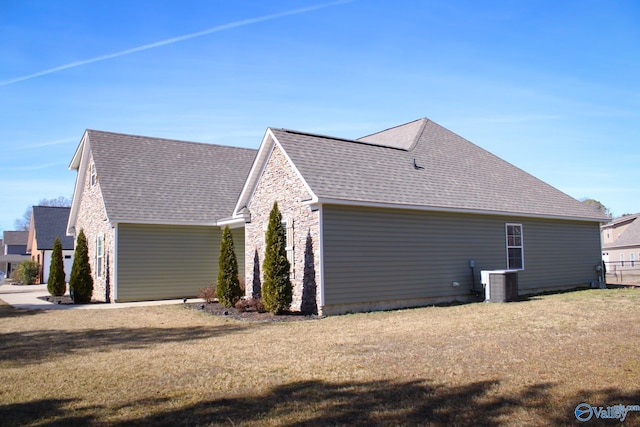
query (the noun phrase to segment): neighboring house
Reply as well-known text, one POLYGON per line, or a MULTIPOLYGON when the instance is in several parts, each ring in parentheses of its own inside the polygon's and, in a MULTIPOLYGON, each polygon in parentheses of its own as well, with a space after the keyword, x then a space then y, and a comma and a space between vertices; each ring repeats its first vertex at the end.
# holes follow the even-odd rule
POLYGON ((62 246, 63 252, 62 251, 66 281, 69 280, 71 270, 73 262, 74 248, 74 241, 72 237, 66 235, 66 229, 69 217, 70 207, 65 207, 34 206, 32 212, 27 247, 27 252, 33 260, 40 264, 39 279, 39 283, 46 283, 48 280, 55 239, 59 238, 62 246))
POLYGON ((475 292, 481 291, 480 270, 517 269, 520 294, 590 285, 597 277, 596 266, 601 263, 600 223, 609 219, 587 206, 428 119, 421 119, 356 140, 351 140, 280 129, 268 128, 234 211, 234 222, 245 223, 246 272, 247 295, 258 294, 261 283, 260 271, 265 249, 265 233, 272 204, 277 201, 286 227, 288 257, 292 264, 293 308, 325 314, 426 305, 441 301, 472 300, 475 292))
POLYGON ((26 253, 28 235, 28 231, 4 231, 2 240, 3 244, 0 254, 0 270, 5 273, 7 278, 11 278, 11 273, 15 270, 22 261, 29 260, 30 258, 26 253))
MULTIPOLYGON (((94 283, 94 300, 114 302, 192 297, 202 288, 216 280, 223 218, 230 217, 257 150, 88 130, 84 134, 70 164, 70 169, 78 171, 67 230, 75 238, 82 229, 87 237, 89 255, 94 283)), ((240 269, 244 269, 244 241, 243 222, 233 233, 240 269)))
POLYGON ((640 256, 640 214, 634 214, 617 218, 601 227, 602 239, 602 258, 605 263, 608 272, 614 273, 620 270, 627 270, 639 268, 640 256))

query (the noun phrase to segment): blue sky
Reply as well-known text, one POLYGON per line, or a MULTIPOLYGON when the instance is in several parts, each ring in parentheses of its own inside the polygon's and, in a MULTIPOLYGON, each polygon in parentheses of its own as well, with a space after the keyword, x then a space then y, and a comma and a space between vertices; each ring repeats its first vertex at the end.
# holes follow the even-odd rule
POLYGON ((0 230, 9 230, 29 206, 44 198, 71 197, 76 174, 67 168, 85 128, 194 141, 257 148, 268 126, 354 138, 425 116, 573 196, 598 199, 616 215, 640 211, 640 149, 640 3, 633 1, 349 1, 327 2, 317 1, 145 0, 64 1, 0 0, 0 185, 3 195, 0 205, 0 230))

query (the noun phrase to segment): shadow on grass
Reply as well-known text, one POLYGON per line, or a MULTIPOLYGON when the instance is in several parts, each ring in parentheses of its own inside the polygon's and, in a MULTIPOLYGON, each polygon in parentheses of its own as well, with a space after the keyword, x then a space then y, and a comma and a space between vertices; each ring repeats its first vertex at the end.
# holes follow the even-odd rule
POLYGON ((0 319, 7 318, 15 318, 27 316, 31 316, 39 313, 39 311, 33 310, 17 309, 7 304, 0 300, 0 319))
MULTIPOLYGON (((526 425, 568 425, 579 424, 574 415, 575 406, 583 402, 603 406, 618 404, 637 404, 640 400, 640 391, 625 393, 615 389, 581 393, 564 400, 553 395, 554 385, 546 383, 532 385, 517 392, 501 393, 499 381, 483 381, 455 387, 429 385, 428 381, 394 382, 386 381, 330 383, 319 381, 303 381, 275 387, 263 394, 206 401, 172 410, 166 410, 168 400, 164 398, 140 400, 118 408, 85 406, 67 413, 61 408, 69 404, 78 405, 72 400, 43 400, 18 404, 0 406, 0 419, 9 421, 9 425, 37 424, 42 425, 105 425, 104 416, 111 416, 120 412, 146 415, 117 420, 110 419, 108 425, 252 425, 315 426, 338 425, 410 425, 459 426, 526 425)), ((625 421, 626 425, 639 425, 640 413, 629 412, 625 421)), ((607 425, 619 425, 618 420, 594 420, 590 424, 608 421, 607 425)))
MULTIPOLYGON (((158 344, 174 342, 187 342, 222 336, 226 336, 246 330, 250 326, 238 324, 225 324, 220 326, 172 328, 126 328, 71 330, 41 330, 4 333, 0 334, 0 361, 11 361, 18 364, 28 364, 51 360, 52 358, 81 352, 107 352, 115 350, 146 348, 158 344)), ((251 328, 258 327, 251 324, 251 328)))

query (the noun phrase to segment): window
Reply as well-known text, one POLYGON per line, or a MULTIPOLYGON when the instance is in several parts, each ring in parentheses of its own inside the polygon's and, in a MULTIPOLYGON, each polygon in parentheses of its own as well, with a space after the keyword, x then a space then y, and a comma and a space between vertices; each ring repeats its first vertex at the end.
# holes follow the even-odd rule
POLYGON ((90 165, 90 172, 91 186, 94 186, 97 182, 97 174, 95 166, 96 165, 92 162, 90 165))
POLYGON ((506 224, 506 235, 507 257, 507 269, 513 269, 520 270, 524 269, 524 262, 523 243, 522 228, 522 224, 506 224))
POLYGON ((293 220, 289 219, 282 222, 282 225, 285 231, 285 247, 286 245, 287 258, 290 264, 290 276, 292 279, 295 278, 294 260, 294 243, 293 224, 293 220))
POLYGON ((634 253, 630 253, 630 259, 631 267, 634 267, 635 265, 635 255, 634 253))
POLYGON ((621 267, 624 267, 624 254, 620 254, 620 263, 621 267))
POLYGON ((98 236, 96 244, 96 273, 97 277, 102 277, 103 273, 104 250, 104 241, 103 236, 98 236))

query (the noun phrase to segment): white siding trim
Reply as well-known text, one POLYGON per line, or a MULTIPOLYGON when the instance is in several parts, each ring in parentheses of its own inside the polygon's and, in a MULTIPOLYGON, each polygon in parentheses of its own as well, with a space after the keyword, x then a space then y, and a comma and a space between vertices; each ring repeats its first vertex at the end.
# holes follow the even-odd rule
POLYGON ((321 204, 318 209, 318 224, 319 228, 318 232, 319 236, 319 269, 315 272, 318 276, 318 280, 319 286, 318 290, 320 293, 320 310, 324 309, 325 303, 325 295, 324 272, 324 232, 323 207, 321 204))
POLYGON ((119 243, 118 231, 119 229, 118 224, 114 224, 114 243, 113 241, 114 248, 113 263, 114 267, 112 277, 112 282, 111 286, 113 291, 113 297, 112 302, 115 303, 118 298, 118 241, 119 243))

